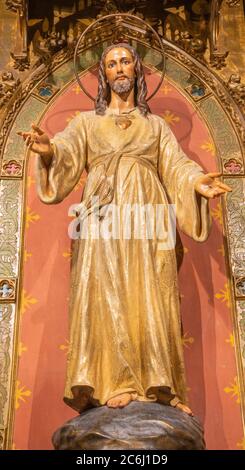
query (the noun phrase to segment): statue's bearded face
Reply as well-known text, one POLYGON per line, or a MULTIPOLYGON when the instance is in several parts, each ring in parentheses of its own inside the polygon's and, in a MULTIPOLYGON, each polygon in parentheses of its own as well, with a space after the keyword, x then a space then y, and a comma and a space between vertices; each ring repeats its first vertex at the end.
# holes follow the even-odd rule
POLYGON ((119 95, 130 92, 133 89, 135 80, 134 60, 131 54, 128 50, 121 47, 119 48, 115 47, 106 54, 105 61, 104 60, 106 77, 112 90, 119 95))

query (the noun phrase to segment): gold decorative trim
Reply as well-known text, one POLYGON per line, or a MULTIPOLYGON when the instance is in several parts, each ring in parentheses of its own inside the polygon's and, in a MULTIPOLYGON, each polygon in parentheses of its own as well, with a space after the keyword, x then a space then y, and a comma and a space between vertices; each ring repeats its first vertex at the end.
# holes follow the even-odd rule
POLYGON ((4 446, 5 430, 5 428, 0 426, 0 450, 3 450, 4 446))

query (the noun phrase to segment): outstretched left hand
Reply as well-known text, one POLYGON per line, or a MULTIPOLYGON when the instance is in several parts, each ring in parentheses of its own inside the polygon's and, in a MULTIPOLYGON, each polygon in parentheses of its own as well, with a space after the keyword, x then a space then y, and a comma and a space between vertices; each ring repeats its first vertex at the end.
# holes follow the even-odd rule
POLYGON ((196 181, 194 187, 196 191, 197 192, 208 199, 211 198, 219 197, 221 195, 232 191, 232 188, 231 188, 227 185, 219 181, 217 178, 218 177, 222 175, 222 173, 208 173, 204 175, 201 175, 196 181))

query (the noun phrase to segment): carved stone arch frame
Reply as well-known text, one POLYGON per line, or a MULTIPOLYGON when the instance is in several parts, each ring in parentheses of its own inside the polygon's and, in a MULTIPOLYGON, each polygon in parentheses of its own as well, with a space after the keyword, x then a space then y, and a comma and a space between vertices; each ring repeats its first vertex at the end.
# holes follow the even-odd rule
MULTIPOLYGON (((27 177, 27 158, 22 140, 16 138, 16 130, 28 126, 33 121, 38 122, 45 111, 53 102, 59 92, 63 91, 64 87, 74 79, 69 65, 72 61, 73 50, 59 52, 54 56, 51 64, 40 66, 18 89, 8 106, 0 130, 0 204, 1 235, 0 250, 0 422, 0 448, 12 448, 12 439, 14 415, 15 381, 17 376, 20 314, 21 310, 21 277, 24 252, 23 241, 25 218, 24 213, 27 177), (40 87, 50 89, 49 97, 40 96, 40 87), (55 71, 63 67, 63 81, 57 78, 55 71), (32 102, 35 102, 35 111, 32 111, 32 102)), ((243 146, 245 138, 242 115, 220 78, 199 62, 173 44, 163 39, 167 58, 167 76, 196 108, 206 123, 217 147, 218 166, 223 175, 223 179, 234 188, 222 204, 225 232, 226 260, 230 281, 230 289, 236 350, 236 356, 241 397, 243 419, 245 411, 245 284, 245 247, 243 241, 245 230, 245 218, 241 203, 244 192, 244 174, 245 162, 243 146), (201 96, 197 97, 193 94, 191 88, 194 83, 203 89, 201 96)), ((153 65, 157 70, 156 57, 159 51, 146 43, 142 43, 147 49, 153 65)), ((103 44, 100 42, 84 50, 84 56, 92 49, 98 59, 103 44)), ((92 65, 85 62, 83 66, 84 72, 92 65)))

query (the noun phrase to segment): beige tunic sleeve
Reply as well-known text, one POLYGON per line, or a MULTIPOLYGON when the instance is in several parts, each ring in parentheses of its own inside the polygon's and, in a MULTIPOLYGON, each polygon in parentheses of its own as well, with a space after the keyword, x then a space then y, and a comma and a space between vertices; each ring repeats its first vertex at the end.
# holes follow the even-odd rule
POLYGON ((41 156, 38 156, 36 169, 37 183, 37 189, 39 197, 44 203, 48 204, 59 203, 70 193, 78 182, 84 169, 86 162, 86 153, 87 153, 85 116, 82 112, 71 121, 64 131, 57 133, 51 141, 53 145, 54 155, 52 160, 49 166, 46 165, 41 156))
POLYGON ((177 219, 180 229, 185 233, 197 241, 205 241, 208 237, 211 225, 211 219, 209 213, 209 205, 207 199, 196 193, 194 186, 195 181, 200 175, 204 173, 202 168, 197 164, 186 156, 179 145, 173 133, 165 122, 161 119, 161 133, 160 148, 158 168, 160 179, 169 197, 170 202, 175 205, 177 219))

